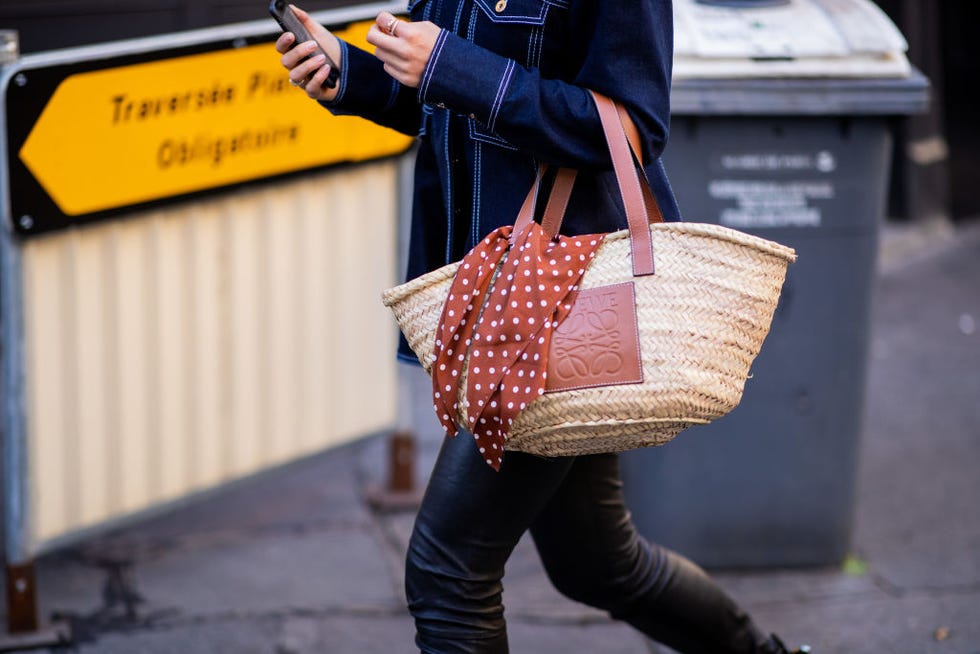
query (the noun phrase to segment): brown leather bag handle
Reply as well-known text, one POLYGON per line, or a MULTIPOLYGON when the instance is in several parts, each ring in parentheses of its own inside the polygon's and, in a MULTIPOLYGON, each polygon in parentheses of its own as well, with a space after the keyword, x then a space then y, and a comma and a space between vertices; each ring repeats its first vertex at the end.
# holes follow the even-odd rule
MULTIPOLYGON (((597 107, 612 160, 623 203, 626 210, 630 234, 633 271, 634 276, 654 274, 654 261, 652 243, 648 226, 650 222, 663 222, 662 213, 646 178, 638 171, 641 159, 638 132, 624 107, 595 92, 591 92, 597 107)), ((559 169, 549 199, 542 222, 545 233, 553 237, 558 235, 577 172, 570 169, 559 169)), ((532 222, 537 192, 546 167, 542 166, 515 223, 514 234, 518 233, 532 222)))

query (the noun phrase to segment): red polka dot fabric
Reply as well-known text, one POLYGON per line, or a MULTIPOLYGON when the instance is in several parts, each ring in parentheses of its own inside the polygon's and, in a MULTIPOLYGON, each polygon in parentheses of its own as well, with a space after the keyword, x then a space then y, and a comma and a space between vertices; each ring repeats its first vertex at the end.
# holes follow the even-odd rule
POLYGON ((432 373, 434 408, 449 437, 458 433, 457 415, 464 414, 468 424, 462 426, 473 434, 481 455, 492 468, 499 471, 509 430, 518 413, 545 392, 547 360, 552 331, 570 311, 580 280, 600 245, 603 234, 564 237, 552 241, 538 223, 533 223, 509 243, 513 227, 496 229, 465 256, 452 283, 436 336, 432 373), (464 411, 459 411, 459 385, 469 354, 464 411))

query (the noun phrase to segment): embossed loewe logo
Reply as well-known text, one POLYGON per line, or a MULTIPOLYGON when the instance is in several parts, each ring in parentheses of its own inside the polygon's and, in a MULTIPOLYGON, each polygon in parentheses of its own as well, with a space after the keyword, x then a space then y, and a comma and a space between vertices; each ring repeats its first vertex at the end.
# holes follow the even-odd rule
POLYGON ((554 331, 549 349, 547 392, 561 391, 592 387, 641 382, 643 378, 640 357, 633 282, 581 291, 570 313, 554 331))

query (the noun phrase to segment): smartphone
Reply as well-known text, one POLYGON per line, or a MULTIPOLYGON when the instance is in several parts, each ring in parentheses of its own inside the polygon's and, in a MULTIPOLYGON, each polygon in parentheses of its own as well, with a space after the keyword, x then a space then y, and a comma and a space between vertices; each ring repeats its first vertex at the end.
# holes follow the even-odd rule
MULTIPOLYGON (((269 11, 284 32, 292 32, 296 39, 293 47, 301 43, 312 40, 312 37, 289 6, 288 0, 270 0, 269 11)), ((321 54, 326 58, 326 63, 331 68, 324 83, 324 88, 335 88, 339 77, 339 67, 319 45, 310 57, 321 54)))

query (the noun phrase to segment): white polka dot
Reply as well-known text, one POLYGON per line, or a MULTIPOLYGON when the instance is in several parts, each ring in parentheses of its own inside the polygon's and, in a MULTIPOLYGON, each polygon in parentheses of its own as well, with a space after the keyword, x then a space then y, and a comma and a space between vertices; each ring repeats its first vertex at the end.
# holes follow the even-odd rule
POLYGON ((448 316, 451 317, 452 317, 455 315, 454 310, 449 310, 448 312, 448 316))
POLYGON ((513 409, 514 404, 512 403, 514 402, 508 402, 507 408, 509 409, 513 409))
POLYGON ((492 367, 488 369, 488 373, 491 374, 495 374, 495 368, 492 367))

